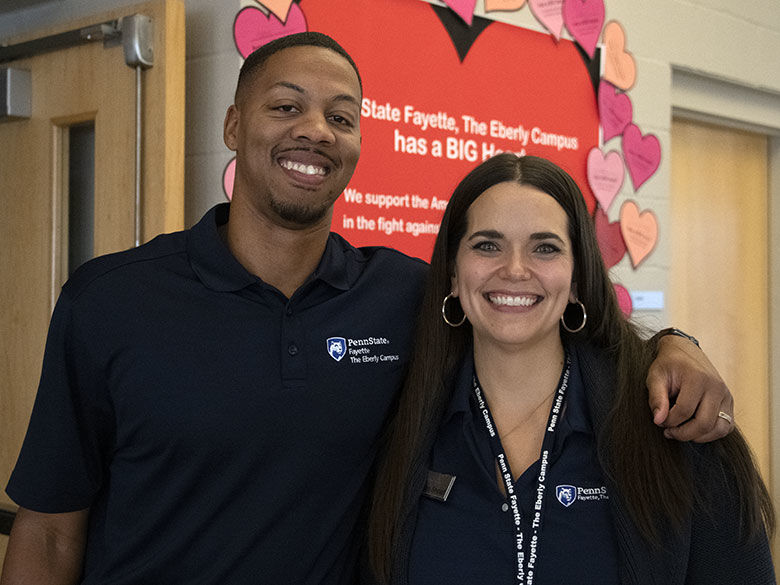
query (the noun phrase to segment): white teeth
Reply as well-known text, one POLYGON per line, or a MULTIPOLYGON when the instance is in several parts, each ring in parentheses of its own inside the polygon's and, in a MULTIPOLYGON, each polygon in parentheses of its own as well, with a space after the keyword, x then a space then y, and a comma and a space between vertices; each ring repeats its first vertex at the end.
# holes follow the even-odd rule
POLYGON ((513 306, 531 306, 536 302, 537 298, 536 296, 518 296, 496 295, 490 295, 489 297, 491 302, 498 305, 513 306))
POLYGON ((289 170, 293 170, 306 175, 325 175, 325 168, 313 165, 308 165, 288 160, 284 160, 279 164, 289 170))

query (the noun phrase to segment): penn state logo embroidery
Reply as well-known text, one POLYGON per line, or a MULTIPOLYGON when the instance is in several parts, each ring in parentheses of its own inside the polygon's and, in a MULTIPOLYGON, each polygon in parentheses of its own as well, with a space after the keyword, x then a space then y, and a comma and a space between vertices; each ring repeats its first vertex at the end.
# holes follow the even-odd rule
POLYGON ((326 342, 328 354, 337 362, 341 360, 346 354, 346 340, 342 337, 330 337, 326 342))
POLYGON ((569 485, 558 485, 556 488, 556 496, 559 502, 566 507, 569 507, 577 498, 577 490, 575 486, 569 485))

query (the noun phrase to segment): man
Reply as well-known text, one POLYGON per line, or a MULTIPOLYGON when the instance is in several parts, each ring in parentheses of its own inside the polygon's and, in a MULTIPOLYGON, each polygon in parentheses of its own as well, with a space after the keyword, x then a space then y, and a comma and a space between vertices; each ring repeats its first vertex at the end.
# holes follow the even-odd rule
MULTIPOLYGON (((380 432, 398 387, 410 350, 411 324, 426 264, 385 248, 356 249, 329 231, 334 202, 349 182, 359 158, 361 83, 355 63, 334 40, 316 33, 303 33, 272 42, 248 58, 242 68, 234 101, 225 118, 225 143, 237 153, 233 202, 212 209, 192 230, 159 237, 143 247, 88 262, 64 287, 52 320, 39 390, 27 437, 7 491, 21 505, 9 544, 2 584, 19 583, 352 583, 361 535, 357 528, 380 432)), ((667 358, 651 372, 651 402, 657 422, 674 426, 696 412, 696 418, 675 431, 678 438, 708 440, 727 433, 729 425, 716 413, 732 411, 730 395, 704 356, 686 339, 665 339, 660 345, 667 358), (668 417, 667 386, 682 393, 668 417)))

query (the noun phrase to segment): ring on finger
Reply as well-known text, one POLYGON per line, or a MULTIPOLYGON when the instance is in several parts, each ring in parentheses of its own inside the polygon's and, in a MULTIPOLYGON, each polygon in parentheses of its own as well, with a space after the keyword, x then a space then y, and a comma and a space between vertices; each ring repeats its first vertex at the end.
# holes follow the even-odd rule
POLYGON ((733 417, 727 413, 723 411, 719 411, 718 416, 717 414, 718 417, 723 419, 729 423, 729 424, 733 424, 733 417))

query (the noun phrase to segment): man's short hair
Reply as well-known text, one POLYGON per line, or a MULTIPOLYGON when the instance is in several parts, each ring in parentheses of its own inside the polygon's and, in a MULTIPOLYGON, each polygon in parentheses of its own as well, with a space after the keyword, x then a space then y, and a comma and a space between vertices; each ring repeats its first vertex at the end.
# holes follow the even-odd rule
POLYGON ((331 37, 322 33, 310 31, 283 36, 259 47, 247 57, 242 66, 239 75, 234 99, 236 103, 243 87, 247 85, 255 75, 262 69, 269 57, 285 49, 298 46, 310 46, 326 48, 335 52, 345 58, 354 70, 357 75, 362 95, 362 80, 356 64, 346 50, 331 37))

